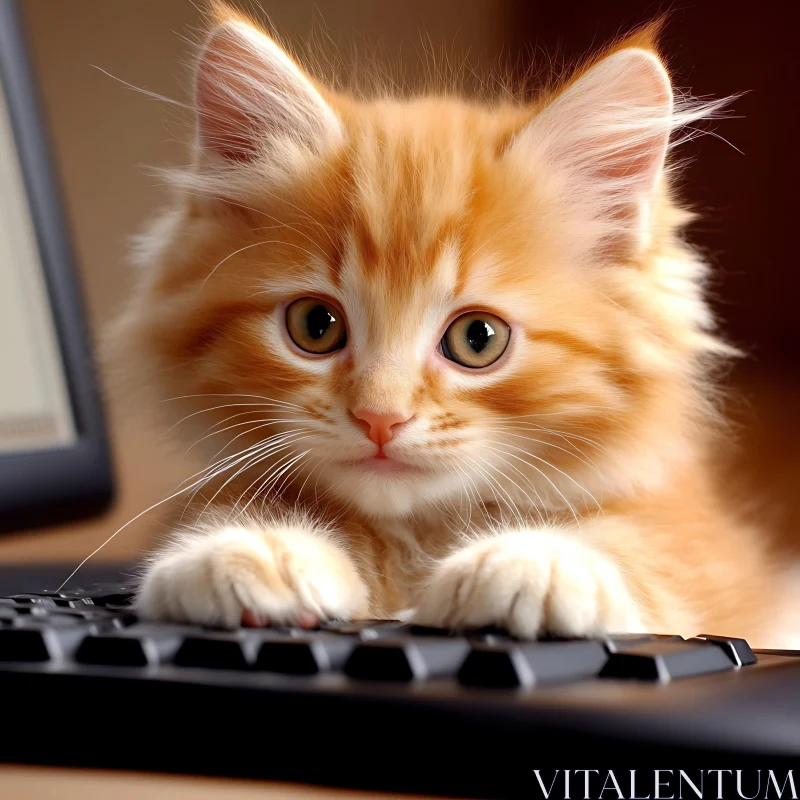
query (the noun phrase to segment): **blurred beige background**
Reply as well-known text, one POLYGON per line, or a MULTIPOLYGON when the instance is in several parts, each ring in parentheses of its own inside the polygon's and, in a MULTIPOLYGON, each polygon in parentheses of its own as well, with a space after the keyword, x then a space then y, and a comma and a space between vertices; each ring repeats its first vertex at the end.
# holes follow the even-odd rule
MULTIPOLYGON (((800 389, 800 318, 795 311, 797 280, 789 222, 795 187, 789 184, 789 171, 772 163, 782 149, 774 144, 793 127, 776 122, 785 117, 792 72, 782 61, 792 51, 774 38, 791 36, 790 26, 775 25, 767 8, 756 17, 738 11, 721 0, 704 0, 673 14, 666 45, 676 58, 683 84, 717 96, 749 88, 737 126, 724 132, 747 150, 747 159, 709 137, 694 144, 696 164, 690 169, 687 194, 709 212, 696 232, 724 279, 719 305, 739 343, 755 346, 755 356, 734 377, 746 393, 734 411, 744 424, 734 487, 738 498, 760 497, 759 513, 793 550, 798 548, 800 519, 800 425, 795 421, 800 389)), ((124 299, 131 278, 125 259, 128 239, 161 204, 163 188, 141 168, 182 162, 190 126, 175 108, 127 88, 121 81, 179 100, 188 100, 190 41, 197 34, 201 12, 192 0, 21 0, 93 331, 96 337, 124 299)), ((354 46, 402 67, 412 79, 424 63, 423 51, 450 51, 481 70, 503 58, 513 62, 538 48, 538 58, 570 58, 649 18, 654 9, 637 0, 539 2, 516 0, 260 0, 275 29, 302 52, 302 43, 316 30, 316 41, 329 50, 331 44, 320 28, 346 53, 354 46)), ((124 523, 173 491, 191 467, 139 420, 125 419, 112 403, 107 406, 118 479, 117 505, 105 517, 58 528, 0 538, 0 563, 43 560, 77 563, 124 523)), ((158 528, 157 517, 148 515, 118 536, 97 558, 105 560, 131 560, 145 548, 158 528)))

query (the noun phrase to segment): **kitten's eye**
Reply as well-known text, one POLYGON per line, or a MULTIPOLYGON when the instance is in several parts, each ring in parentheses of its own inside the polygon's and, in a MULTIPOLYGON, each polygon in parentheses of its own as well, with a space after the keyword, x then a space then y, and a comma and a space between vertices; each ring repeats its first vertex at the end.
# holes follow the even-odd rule
POLYGON ((445 357, 463 366, 470 368, 479 368, 489 366, 501 357, 507 346, 510 336, 510 328, 503 320, 489 313, 476 311, 464 314, 456 319, 448 328, 441 342, 442 352, 445 357))
POLYGON ((326 354, 342 348, 346 344, 347 333, 342 312, 331 304, 316 298, 301 298, 291 303, 286 310, 286 324, 288 332, 296 345, 306 352, 317 354, 326 354))

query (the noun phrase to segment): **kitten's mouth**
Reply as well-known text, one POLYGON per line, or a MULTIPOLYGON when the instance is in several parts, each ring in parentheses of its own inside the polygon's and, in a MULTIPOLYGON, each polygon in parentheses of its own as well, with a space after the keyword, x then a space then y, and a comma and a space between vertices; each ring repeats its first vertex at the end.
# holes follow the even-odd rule
POLYGON ((349 466, 364 471, 381 474, 418 474, 426 471, 423 468, 400 461, 387 455, 381 451, 377 455, 353 461, 347 462, 349 466))

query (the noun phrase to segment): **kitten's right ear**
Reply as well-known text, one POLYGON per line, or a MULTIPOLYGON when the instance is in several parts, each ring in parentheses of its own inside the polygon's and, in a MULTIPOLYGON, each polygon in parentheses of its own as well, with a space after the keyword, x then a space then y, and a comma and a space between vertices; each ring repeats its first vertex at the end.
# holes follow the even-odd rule
POLYGON ((197 109, 199 142, 203 150, 229 161, 249 161, 256 157, 265 144, 277 137, 287 137, 314 150, 341 135, 341 126, 337 117, 303 72, 281 48, 260 31, 242 20, 223 21, 212 31, 200 54, 195 77, 195 104, 197 109))

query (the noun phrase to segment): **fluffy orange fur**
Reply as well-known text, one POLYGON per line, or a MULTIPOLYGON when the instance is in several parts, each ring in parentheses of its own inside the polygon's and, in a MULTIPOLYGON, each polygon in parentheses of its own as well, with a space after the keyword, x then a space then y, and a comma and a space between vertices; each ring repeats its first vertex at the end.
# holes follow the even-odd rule
POLYGON ((721 424, 715 409, 714 366, 733 352, 716 336, 702 290, 707 268, 681 234, 690 217, 671 188, 676 130, 716 109, 675 97, 650 28, 616 44, 531 103, 476 103, 454 96, 356 99, 317 85, 256 25, 219 6, 197 67, 198 136, 192 164, 172 175, 175 196, 137 247, 138 284, 111 337, 115 362, 126 381, 146 388, 168 411, 210 455, 210 469, 188 481, 191 501, 166 548, 154 555, 143 578, 140 606, 145 615, 215 624, 302 622, 320 617, 391 617, 408 608, 423 622, 454 627, 498 623, 521 635, 587 635, 619 628, 697 634, 705 630, 765 641, 776 601, 775 570, 763 538, 721 503, 714 487, 713 446, 721 424), (438 344, 449 324, 465 311, 489 312, 507 323, 510 343, 495 364, 474 371, 447 360, 438 344), (286 307, 302 296, 318 298, 343 315, 348 343, 328 356, 303 353, 286 331, 286 307), (407 419, 378 454, 358 417, 361 410, 407 419))

